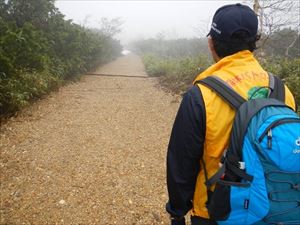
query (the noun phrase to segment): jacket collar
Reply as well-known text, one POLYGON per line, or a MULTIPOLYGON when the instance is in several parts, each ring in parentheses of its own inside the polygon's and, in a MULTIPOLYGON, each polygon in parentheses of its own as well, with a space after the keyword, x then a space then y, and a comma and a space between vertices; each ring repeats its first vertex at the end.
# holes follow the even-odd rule
POLYGON ((230 67, 245 66, 251 62, 251 61, 257 63, 256 59, 254 57, 253 53, 248 50, 244 50, 242 51, 241 51, 229 56, 226 56, 216 63, 212 65, 196 77, 196 78, 193 83, 194 83, 199 80, 203 79, 207 77, 215 74, 219 71, 228 69, 230 67))

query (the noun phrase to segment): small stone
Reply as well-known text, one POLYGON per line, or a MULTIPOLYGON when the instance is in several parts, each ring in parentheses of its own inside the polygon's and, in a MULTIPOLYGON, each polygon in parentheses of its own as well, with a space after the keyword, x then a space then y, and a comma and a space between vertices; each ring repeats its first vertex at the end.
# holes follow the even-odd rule
POLYGON ((66 203, 65 200, 63 200, 63 199, 59 201, 59 204, 64 205, 66 203))
POLYGON ((157 222, 160 222, 161 221, 160 217, 157 213, 153 212, 152 213, 152 214, 154 218, 157 222))

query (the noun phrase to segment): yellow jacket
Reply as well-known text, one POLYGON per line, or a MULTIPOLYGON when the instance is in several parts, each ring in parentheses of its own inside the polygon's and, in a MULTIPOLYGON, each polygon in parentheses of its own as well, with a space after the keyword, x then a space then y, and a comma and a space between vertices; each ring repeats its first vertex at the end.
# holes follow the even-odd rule
MULTIPOLYGON (((218 95, 208 88, 198 83, 197 85, 201 90, 204 102, 206 114, 206 131, 203 156, 209 178, 216 172, 219 167, 219 163, 224 150, 227 148, 233 120, 235 113, 218 95)), ((257 87, 268 86, 269 81, 267 72, 261 67, 250 51, 246 50, 226 57, 210 67, 202 73, 198 75, 194 82, 205 78, 212 75, 219 77, 232 87, 237 92, 247 100, 253 92, 253 88, 257 87)), ((205 203, 207 200, 207 190, 205 184, 204 170, 202 168, 198 175, 193 200, 193 204, 192 215, 199 216, 205 218, 209 218, 205 203)), ((287 87, 285 87, 285 100, 286 104, 295 109, 295 104, 293 96, 287 87)))

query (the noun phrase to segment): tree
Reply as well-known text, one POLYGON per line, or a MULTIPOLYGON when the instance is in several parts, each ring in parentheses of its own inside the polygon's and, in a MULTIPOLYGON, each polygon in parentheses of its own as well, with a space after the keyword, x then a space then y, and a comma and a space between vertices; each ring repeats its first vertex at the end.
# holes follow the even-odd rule
POLYGON ((5 1, 6 0, 0 0, 0 18, 4 18, 3 19, 7 17, 7 5, 5 1))
POLYGON ((289 58, 299 58, 300 56, 300 37, 299 33, 295 30, 290 28, 284 28, 284 29, 276 31, 270 36, 268 40, 268 44, 264 48, 265 51, 268 56, 279 56, 289 58))
POLYGON ((265 47, 269 39, 274 33, 279 31, 283 29, 289 28, 297 31, 296 33, 287 44, 285 50, 285 56, 289 58, 289 53, 291 48, 296 44, 299 34, 299 20, 300 2, 292 0, 268 0, 270 1, 262 0, 251 0, 248 2, 253 3, 253 8, 259 18, 259 24, 260 22, 259 31, 261 35, 261 53, 263 53, 265 47))
POLYGON ((102 18, 100 22, 100 29, 101 33, 108 37, 113 37, 117 34, 121 32, 121 27, 124 22, 120 19, 122 18, 114 18, 110 20, 111 19, 106 18, 102 18))
POLYGON ((10 19, 15 21, 18 27, 22 27, 26 22, 30 22, 31 23, 35 26, 39 28, 42 28, 46 26, 49 19, 57 10, 55 7, 54 2, 56 0, 7 0, 7 11, 10 19))
POLYGON ((289 0, 273 0, 269 1, 263 0, 251 0, 253 3, 253 7, 259 18, 260 24, 260 33, 264 33, 268 36, 274 32, 282 29, 286 27, 298 28, 299 20, 299 15, 300 5, 299 1, 289 0))

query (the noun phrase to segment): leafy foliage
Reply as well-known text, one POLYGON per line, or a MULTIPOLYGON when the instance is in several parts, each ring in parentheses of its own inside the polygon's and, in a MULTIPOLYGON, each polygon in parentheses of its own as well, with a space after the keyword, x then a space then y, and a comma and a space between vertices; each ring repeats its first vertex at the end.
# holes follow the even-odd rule
POLYGON ((160 76, 160 83, 165 87, 171 90, 176 93, 180 93, 182 91, 186 90, 187 88, 192 82, 196 75, 200 72, 201 69, 198 65, 207 63, 207 58, 199 56, 197 57, 168 58, 151 55, 146 55, 142 58, 144 63, 146 72, 151 76, 160 76))
MULTIPOLYGON (((208 56, 208 51, 206 46, 204 49, 204 40, 198 39, 193 39, 189 40, 185 39, 173 40, 149 39, 137 41, 133 44, 135 51, 139 54, 143 55, 142 59, 144 63, 146 71, 150 76, 160 76, 160 81, 163 85, 165 87, 173 92, 180 93, 186 90, 196 76, 212 64, 211 60, 208 56)), ((265 47, 265 58, 259 58, 263 68, 281 77, 290 89, 295 97, 298 106, 300 103, 300 62, 299 55, 300 49, 299 42, 300 44, 299 34, 295 31, 287 28, 285 29, 276 31, 273 35, 269 37, 267 47, 265 47)))
POLYGON ((266 61, 263 62, 263 67, 268 71, 269 71, 283 79, 283 80, 289 88, 293 94, 295 98, 299 111, 300 99, 300 58, 290 59, 275 58, 271 58, 266 61))
MULTIPOLYGON (((54 5, 54 0, 0 0, 0 111, 0 115, 9 114, 14 112, 24 106, 32 99, 37 98, 47 93, 52 89, 63 83, 63 80, 76 78, 79 74, 85 72, 94 68, 98 65, 109 61, 119 55, 122 49, 120 43, 113 39, 112 35, 108 34, 103 31, 87 29, 74 23, 70 20, 65 20, 63 16, 54 5)), ((106 26, 115 31, 114 34, 119 31, 115 24, 110 24, 106 20, 106 26)))
POLYGON ((200 73, 208 67, 211 63, 208 53, 207 41, 204 39, 196 39, 198 38, 190 39, 164 40, 160 37, 156 39, 140 40, 133 43, 131 47, 136 53, 143 55, 142 59, 147 73, 151 76, 159 76, 160 83, 168 90, 170 90, 175 93, 181 93, 187 89, 191 84, 196 75, 200 73))
POLYGON ((40 73, 36 72, 19 71, 19 72, 10 77, 10 79, 0 78, 0 97, 1 101, 0 104, 0 108, 5 109, 4 113, 13 112, 22 107, 28 104, 30 100, 34 99, 46 94, 51 90, 55 89, 60 85, 62 81, 56 76, 51 75, 44 72, 40 73))
POLYGON ((290 28, 285 28, 281 30, 274 31, 271 36, 267 37, 263 37, 266 35, 263 35, 262 39, 259 43, 259 46, 261 46, 261 49, 268 58, 272 57, 278 57, 299 58, 300 56, 300 33, 297 31, 290 28))

